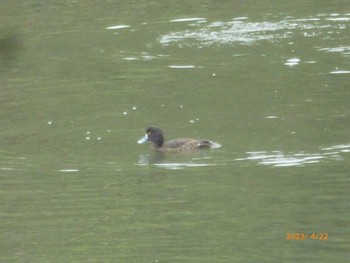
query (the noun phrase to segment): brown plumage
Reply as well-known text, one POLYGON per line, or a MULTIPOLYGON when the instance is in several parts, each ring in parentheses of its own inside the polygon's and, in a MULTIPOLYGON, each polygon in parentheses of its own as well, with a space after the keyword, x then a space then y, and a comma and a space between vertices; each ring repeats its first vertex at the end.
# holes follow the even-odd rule
POLYGON ((154 127, 149 127, 146 131, 146 135, 141 139, 137 142, 140 144, 144 143, 148 141, 152 142, 154 150, 163 152, 166 151, 192 151, 200 149, 204 149, 219 148, 222 146, 215 142, 208 140, 203 140, 184 138, 177 139, 171 140, 164 144, 164 138, 162 130, 158 128, 154 127))

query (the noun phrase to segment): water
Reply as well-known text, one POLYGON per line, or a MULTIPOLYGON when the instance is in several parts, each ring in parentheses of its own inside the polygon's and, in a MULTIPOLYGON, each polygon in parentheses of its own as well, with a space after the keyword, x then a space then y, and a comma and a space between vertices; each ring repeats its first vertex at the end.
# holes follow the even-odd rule
POLYGON ((46 4, 12 1, 1 6, 0 46, 1 102, 0 174, 2 181, 1 194, 0 262, 292 262, 346 262, 349 249, 349 118, 348 87, 350 67, 349 59, 350 51, 348 31, 350 16, 347 1, 307 1, 268 3, 251 3, 247 1, 172 3, 160 1, 141 3, 134 1, 108 2, 93 4, 70 1, 46 4), (151 152, 148 145, 137 145, 137 141, 151 125, 162 127, 166 140, 178 137, 208 138, 223 144, 221 149, 184 154, 159 154, 151 152), (288 233, 303 233, 311 236, 306 240, 287 240, 288 233), (328 240, 312 240, 312 233, 328 234, 328 240))

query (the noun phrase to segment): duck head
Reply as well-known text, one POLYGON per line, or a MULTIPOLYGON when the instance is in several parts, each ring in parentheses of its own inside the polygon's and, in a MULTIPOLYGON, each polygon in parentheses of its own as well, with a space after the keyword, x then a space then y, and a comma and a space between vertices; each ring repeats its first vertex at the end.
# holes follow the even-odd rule
POLYGON ((153 143, 155 147, 159 148, 163 146, 164 140, 163 132, 158 128, 154 127, 149 127, 146 131, 146 133, 144 137, 139 140, 138 141, 139 144, 142 144, 148 141, 152 142, 153 143))

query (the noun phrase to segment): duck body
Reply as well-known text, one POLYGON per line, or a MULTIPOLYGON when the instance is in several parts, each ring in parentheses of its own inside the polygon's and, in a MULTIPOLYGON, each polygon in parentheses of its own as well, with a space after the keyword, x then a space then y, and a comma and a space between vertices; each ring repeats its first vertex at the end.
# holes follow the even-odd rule
POLYGON ((182 138, 171 140, 165 143, 164 142, 164 138, 162 130, 158 128, 154 127, 149 127, 146 131, 145 136, 138 141, 139 145, 145 143, 149 141, 152 142, 153 150, 162 152, 171 151, 175 152, 188 151, 193 151, 201 149, 205 149, 220 148, 221 146, 220 144, 209 140, 198 139, 182 138))

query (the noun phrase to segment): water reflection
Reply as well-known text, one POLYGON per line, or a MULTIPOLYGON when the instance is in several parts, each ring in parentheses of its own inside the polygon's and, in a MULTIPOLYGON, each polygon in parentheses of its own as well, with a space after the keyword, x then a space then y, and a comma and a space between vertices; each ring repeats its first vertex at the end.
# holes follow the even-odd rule
POLYGON ((191 21, 194 22, 192 21, 202 22, 206 22, 206 19, 204 18, 199 18, 193 17, 195 18, 182 18, 170 20, 170 22, 187 22, 191 21))
POLYGON ((13 67, 13 65, 18 59, 19 52, 21 48, 22 43, 18 33, 14 30, 8 30, 0 29, 0 73, 6 72, 7 71, 13 67))
POLYGON ((301 153, 295 154, 286 154, 280 151, 274 151, 270 152, 264 151, 259 151, 257 152, 247 152, 248 156, 249 157, 236 159, 237 160, 252 160, 256 161, 260 164, 267 165, 271 165, 276 167, 289 166, 299 166, 307 164, 316 163, 325 157, 315 154, 305 154, 301 153))
POLYGON ((240 161, 252 161, 262 165, 278 167, 304 166, 319 163, 323 161, 342 161, 346 157, 342 156, 346 153, 350 153, 350 144, 342 144, 328 147, 321 147, 318 153, 308 153, 301 151, 295 153, 291 152, 286 153, 278 150, 274 151, 254 151, 246 152, 246 157, 233 158, 225 156, 224 152, 218 152, 215 157, 208 154, 210 152, 205 152, 181 154, 171 154, 159 152, 153 152, 149 154, 143 154, 139 156, 137 165, 146 166, 152 165, 163 168, 170 169, 183 169, 191 167, 203 167, 219 165, 226 165, 233 162, 240 161))
POLYGON ((131 26, 127 25, 114 25, 116 26, 111 26, 106 28, 106 29, 110 30, 121 29, 128 28, 131 26))
MULTIPOLYGON (((338 53, 344 57, 348 58, 350 55, 350 46, 340 46, 336 47, 331 47, 321 48, 317 50, 322 51, 330 53, 338 53)), ((337 72, 331 72, 329 73, 334 74, 338 73, 338 69, 337 72)), ((348 73, 347 71, 346 73, 348 73)))
POLYGON ((349 70, 333 70, 335 71, 331 71, 330 74, 349 74, 350 72, 349 70))
POLYGON ((138 165, 144 166, 153 165, 163 168, 172 170, 177 169, 182 169, 190 167, 200 167, 213 166, 217 164, 213 162, 213 157, 206 154, 202 152, 191 153, 177 154, 176 153, 167 155, 166 153, 160 152, 153 152, 146 155, 139 155, 138 165))
POLYGON ((343 160, 342 153, 346 153, 350 152, 350 144, 345 145, 337 145, 325 148, 321 148, 319 153, 306 153, 302 152, 296 153, 285 153, 281 151, 261 151, 247 152, 248 157, 241 158, 237 158, 236 161, 254 161, 258 163, 258 164, 274 166, 275 167, 300 166, 317 163, 321 162, 321 160, 343 160))
POLYGON ((218 44, 238 43, 240 44, 249 45, 262 40, 266 40, 270 41, 278 39, 282 39, 292 37, 294 33, 302 33, 304 37, 313 37, 323 35, 325 31, 324 29, 327 28, 327 38, 334 34, 339 34, 339 31, 346 29, 346 25, 350 20, 350 14, 340 15, 342 14, 332 14, 328 16, 324 14, 319 14, 314 17, 308 18, 298 19, 291 17, 284 18, 280 21, 272 22, 255 22, 249 21, 249 17, 238 17, 229 22, 219 21, 208 23, 205 18, 174 19, 169 22, 192 22, 188 25, 192 28, 186 30, 168 33, 160 37, 160 43, 166 46, 172 44, 176 44, 181 46, 186 45, 188 46, 200 44, 208 46, 218 44), (192 27, 197 27, 196 30, 192 27))
POLYGON ((285 65, 291 67, 293 67, 299 64, 300 60, 299 58, 291 58, 287 60, 284 64, 285 65))

